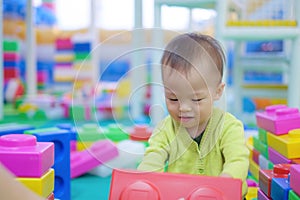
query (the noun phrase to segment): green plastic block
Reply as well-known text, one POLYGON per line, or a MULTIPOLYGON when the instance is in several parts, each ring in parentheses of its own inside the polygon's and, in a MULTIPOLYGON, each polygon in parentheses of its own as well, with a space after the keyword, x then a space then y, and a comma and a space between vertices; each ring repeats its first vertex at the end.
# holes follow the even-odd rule
POLYGON ((46 120, 47 118, 45 111, 41 110, 37 110, 33 116, 33 119, 36 120, 46 120))
POLYGON ((120 126, 116 124, 113 124, 109 125, 107 130, 104 133, 105 136, 109 139, 115 142, 119 142, 120 141, 129 139, 129 133, 128 133, 120 126))
POLYGON ((288 200, 300 200, 300 196, 299 196, 292 190, 289 191, 289 196, 288 200))
POLYGON ((91 54, 87 53, 75 53, 75 61, 92 60, 91 59, 91 54))
POLYGON ((80 128, 79 128, 77 132, 78 132, 78 139, 79 141, 83 141, 88 142, 88 141, 92 142, 104 139, 106 139, 105 135, 104 135, 100 129, 98 124, 85 124, 80 128))
POLYGON ((254 148, 258 151, 264 156, 268 159, 269 158, 268 151, 268 146, 264 143, 260 141, 258 137, 254 136, 253 139, 253 144, 254 148))
POLYGON ((267 142, 267 131, 263 129, 259 128, 258 131, 258 136, 259 140, 265 144, 269 144, 267 142))
POLYGON ((19 51, 19 45, 18 41, 7 41, 7 40, 3 42, 3 50, 6 51, 14 52, 19 51))

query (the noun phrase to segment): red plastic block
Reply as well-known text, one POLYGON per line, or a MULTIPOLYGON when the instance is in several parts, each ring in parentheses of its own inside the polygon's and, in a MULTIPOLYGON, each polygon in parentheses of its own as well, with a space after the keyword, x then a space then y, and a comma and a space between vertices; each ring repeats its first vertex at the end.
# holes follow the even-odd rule
POLYGON ((44 173, 48 171, 50 167, 54 164, 54 144, 51 142, 37 142, 36 137, 32 135, 18 134, 8 134, 0 137, 0 162, 8 168, 14 174, 19 177, 41 177, 44 173))
POLYGON ((258 150, 254 149, 253 150, 252 159, 258 166, 259 164, 259 158, 260 152, 258 150))
POLYGON ((54 197, 54 193, 53 193, 49 195, 46 200, 54 200, 55 198, 54 197))
POLYGON ((131 140, 140 141, 148 141, 148 140, 150 137, 152 133, 152 132, 149 128, 148 126, 142 125, 138 125, 140 126, 135 126, 131 132, 130 130, 130 138, 131 140))
POLYGON ((262 191, 267 195, 265 196, 271 197, 271 184, 272 178, 287 178, 290 171, 290 164, 278 164, 274 165, 274 170, 262 170, 262 168, 259 172, 259 186, 262 191))
POLYGON ((284 105, 275 105, 266 107, 265 112, 257 112, 256 115, 257 126, 270 132, 276 135, 280 135, 288 133, 290 130, 300 128, 300 114, 298 109, 296 108, 290 108, 284 105))
POLYGON ((196 200, 200 199, 207 200, 211 199, 218 200, 230 199, 231 200, 240 200, 242 197, 242 181, 238 179, 219 177, 201 176, 197 175, 153 172, 147 172, 123 170, 113 169, 109 200, 153 200, 166 199, 175 200, 183 199, 196 200))
POLYGON ((290 171, 290 186, 294 192, 298 194, 299 196, 300 194, 300 164, 296 165, 292 165, 290 171))
POLYGON ((71 178, 74 178, 80 176, 101 164, 102 164, 112 159, 118 155, 118 150, 115 144, 108 140, 103 140, 96 142, 89 148, 83 151, 77 152, 71 152, 71 178))

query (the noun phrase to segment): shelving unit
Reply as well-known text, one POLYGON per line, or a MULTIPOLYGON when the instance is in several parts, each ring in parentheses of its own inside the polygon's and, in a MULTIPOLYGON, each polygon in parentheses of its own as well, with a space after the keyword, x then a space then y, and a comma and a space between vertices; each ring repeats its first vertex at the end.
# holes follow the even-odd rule
MULTIPOLYGON (((235 56, 233 74, 233 87, 234 101, 235 101, 233 110, 235 115, 241 116, 242 112, 242 98, 245 96, 278 97, 287 98, 288 106, 300 108, 300 88, 299 90, 300 80, 297 76, 300 72, 300 57, 297 55, 300 49, 300 13, 295 11, 300 10, 300 2, 296 0, 297 1, 289 1, 295 4, 290 6, 294 9, 294 20, 299 23, 295 26, 236 26, 234 27, 226 26, 227 15, 226 10, 228 10, 228 1, 224 1, 224 3, 218 5, 218 13, 226 17, 219 18, 218 27, 219 34, 223 41, 234 41, 234 50, 237 55, 235 56), (264 67, 257 70, 274 71, 278 71, 287 72, 288 77, 287 90, 285 93, 281 88, 277 93, 273 93, 268 89, 248 89, 243 86, 242 79, 245 68, 242 66, 245 66, 243 62, 244 58, 237 52, 241 52, 241 43, 247 41, 256 41, 260 40, 278 40, 291 41, 291 50, 285 58, 281 59, 275 56, 273 58, 269 56, 269 59, 274 59, 273 63, 274 67, 264 67), (280 66, 279 61, 284 63, 280 66)), ((259 58, 252 58, 255 60, 260 60, 262 65, 264 61, 259 58)))

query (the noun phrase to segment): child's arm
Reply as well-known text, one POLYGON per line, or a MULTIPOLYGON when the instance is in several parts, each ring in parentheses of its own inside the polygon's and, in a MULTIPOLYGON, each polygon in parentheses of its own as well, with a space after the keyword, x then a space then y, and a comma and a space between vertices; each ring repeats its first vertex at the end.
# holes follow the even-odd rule
POLYGON ((18 200, 42 200, 42 198, 24 186, 23 184, 16 180, 14 176, 3 166, 2 166, 0 162, 0 189, 1 199, 18 200))
POLYGON ((149 140, 149 147, 147 148, 141 163, 139 164, 138 169, 138 170, 145 171, 150 171, 163 172, 164 170, 166 161, 168 157, 168 155, 169 149, 168 151, 169 144, 167 144, 168 139, 164 131, 157 129, 155 129, 152 135, 149 140))

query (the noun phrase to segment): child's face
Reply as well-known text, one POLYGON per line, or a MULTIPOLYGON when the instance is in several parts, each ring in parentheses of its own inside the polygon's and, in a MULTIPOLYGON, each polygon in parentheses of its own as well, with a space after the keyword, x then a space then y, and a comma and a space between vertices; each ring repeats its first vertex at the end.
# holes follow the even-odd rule
POLYGON ((220 83, 212 83, 211 81, 207 81, 206 78, 213 77, 208 74, 201 75, 194 69, 187 74, 174 70, 170 73, 171 68, 167 67, 163 69, 163 81, 165 89, 166 104, 168 109, 169 113, 174 120, 180 123, 183 127, 187 128, 188 132, 198 133, 204 131, 206 127, 208 121, 211 115, 212 110, 214 101, 220 98, 223 90, 224 84, 220 83))

